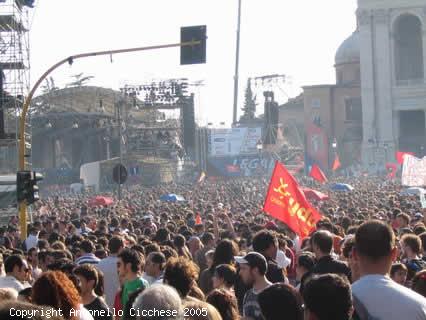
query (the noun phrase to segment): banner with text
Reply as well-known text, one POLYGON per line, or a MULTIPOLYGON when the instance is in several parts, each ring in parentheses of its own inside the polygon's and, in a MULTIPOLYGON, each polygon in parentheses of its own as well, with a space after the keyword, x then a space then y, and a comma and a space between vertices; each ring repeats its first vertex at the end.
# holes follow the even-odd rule
POLYGON ((420 159, 409 155, 404 157, 403 169, 402 170, 402 185, 412 187, 421 187, 426 186, 426 157, 420 159))

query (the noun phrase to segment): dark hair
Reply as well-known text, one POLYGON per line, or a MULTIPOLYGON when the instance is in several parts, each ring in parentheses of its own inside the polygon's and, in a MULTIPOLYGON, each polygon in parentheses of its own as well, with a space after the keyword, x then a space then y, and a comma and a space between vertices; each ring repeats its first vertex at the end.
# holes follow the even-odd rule
POLYGON ((255 234, 252 241, 252 246, 254 251, 261 253, 265 252, 271 245, 275 245, 277 241, 276 237, 275 236, 271 231, 267 230, 262 230, 255 234))
POLYGON ((166 260, 166 258, 164 254, 160 252, 151 252, 148 258, 154 263, 159 265, 160 270, 163 270, 165 266, 166 260))
POLYGON ((203 245, 207 245, 210 241, 214 240, 214 236, 213 233, 209 232, 205 232, 201 237, 201 239, 200 239, 203 244, 203 245))
POLYGON ((227 264, 221 264, 215 268, 215 272, 217 276, 223 279, 225 283, 229 286, 233 286, 235 283, 237 279, 237 272, 235 268, 231 265, 227 264))
POLYGON ((390 226, 383 222, 378 220, 369 220, 371 221, 364 222, 358 229, 355 235, 355 248, 358 254, 374 261, 380 260, 382 258, 390 256, 393 249, 395 245, 395 236, 393 231, 390 226))
POLYGON ((315 275, 307 282, 303 291, 303 296, 306 309, 315 314, 318 320, 349 320, 351 315, 352 305, 352 296, 350 284, 345 278, 335 274, 325 274, 323 275, 315 275))
POLYGON ((169 285, 175 288, 183 298, 187 296, 198 277, 199 269, 197 265, 183 256, 178 258, 170 258, 166 265, 164 273, 164 282, 169 285))
POLYGON ((407 274, 408 270, 404 263, 394 263, 391 268, 390 275, 392 277, 394 276, 396 272, 401 271, 405 271, 407 274))
POLYGON ((124 247, 124 243, 122 238, 118 236, 113 236, 109 241, 108 243, 108 247, 111 254, 118 254, 119 250, 124 247))
POLYGON ((215 267, 221 264, 230 264, 234 261, 234 257, 237 255, 238 251, 236 244, 231 240, 227 239, 224 239, 219 242, 215 250, 213 257, 213 263, 210 269, 212 273, 215 269, 215 267))
POLYGON ((355 244, 355 237, 352 236, 343 241, 343 246, 342 251, 343 255, 347 260, 351 255, 352 250, 355 244))
POLYGON ((422 250, 422 242, 419 236, 418 236, 414 234, 406 234, 402 236, 401 241, 413 251, 413 253, 418 254, 420 254, 422 250))
POLYGON ((10 273, 13 272, 14 267, 17 266, 20 268, 23 266, 24 257, 20 255, 11 255, 6 258, 4 263, 5 271, 6 273, 10 273))
POLYGON ((98 273, 95 267, 89 264, 84 264, 75 268, 73 272, 76 276, 80 276, 84 278, 88 281, 94 280, 94 284, 93 286, 94 288, 97 286, 98 282, 98 273))
POLYGON ((123 249, 118 255, 118 258, 122 258, 121 259, 125 265, 126 264, 130 263, 132 272, 138 272, 141 264, 142 264, 141 254, 134 250, 126 248, 127 249, 123 249))
POLYGON ((331 253, 333 246, 333 238, 332 234, 328 231, 324 230, 319 230, 321 231, 316 231, 311 237, 310 242, 311 240, 311 246, 316 245, 322 253, 326 253, 327 254, 331 253))
POLYGON ((283 314, 287 319, 298 320, 303 320, 302 300, 299 294, 294 288, 289 285, 281 283, 277 283, 268 287, 258 294, 258 302, 265 320, 278 320, 283 319, 283 314))
POLYGON ((315 266, 316 262, 316 260, 314 254, 310 252, 302 252, 297 258, 297 265, 304 268, 305 269, 309 272, 312 271, 315 266))
POLYGON ((88 240, 83 240, 80 244, 80 249, 86 253, 93 253, 95 251, 95 247, 92 241, 88 240))
POLYGON ((215 307, 219 312, 222 317, 222 320, 236 320, 240 319, 238 312, 238 305, 236 297, 228 291, 223 289, 214 289, 208 294, 206 301, 215 307))

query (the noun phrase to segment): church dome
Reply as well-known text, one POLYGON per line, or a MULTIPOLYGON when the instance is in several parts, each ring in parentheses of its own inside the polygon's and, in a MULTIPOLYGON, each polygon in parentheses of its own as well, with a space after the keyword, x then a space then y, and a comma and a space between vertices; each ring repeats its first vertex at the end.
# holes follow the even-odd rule
POLYGON ((353 63, 360 62, 360 52, 359 37, 359 33, 360 32, 356 31, 350 36, 341 44, 336 53, 335 60, 336 65, 353 63))

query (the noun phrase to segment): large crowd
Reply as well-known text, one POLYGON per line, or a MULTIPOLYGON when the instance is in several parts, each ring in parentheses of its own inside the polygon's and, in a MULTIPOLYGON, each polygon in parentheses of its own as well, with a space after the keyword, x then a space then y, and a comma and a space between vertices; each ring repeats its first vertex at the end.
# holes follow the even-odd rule
POLYGON ((402 188, 397 182, 365 176, 334 180, 351 184, 355 190, 348 192, 331 192, 326 185, 319 185, 308 178, 299 178, 300 183, 329 194, 329 200, 311 202, 323 216, 310 236, 302 239, 284 224, 263 212, 262 207, 269 180, 265 178, 252 178, 206 181, 199 184, 173 184, 149 188, 135 187, 123 191, 123 199, 109 206, 89 206, 89 195, 58 194, 38 201, 34 206, 32 222, 28 225, 28 235, 25 241, 20 241, 17 217, 11 220, 8 226, 0 228, 0 319, 109 319, 165 319, 340 320, 360 319, 401 320, 426 320, 426 220, 418 196, 401 195, 402 188), (169 193, 180 194, 186 201, 169 202, 160 201, 160 196, 169 193))

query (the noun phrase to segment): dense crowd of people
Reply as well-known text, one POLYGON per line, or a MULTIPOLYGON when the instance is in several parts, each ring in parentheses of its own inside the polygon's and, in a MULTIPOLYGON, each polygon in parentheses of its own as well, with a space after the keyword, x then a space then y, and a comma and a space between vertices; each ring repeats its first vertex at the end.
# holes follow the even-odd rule
POLYGON ((206 181, 200 184, 174 184, 149 188, 135 187, 124 191, 124 199, 109 206, 89 207, 88 196, 62 194, 37 201, 26 240, 21 243, 17 219, 11 219, 9 225, 0 229, 1 276, 0 281, 0 319, 104 319, 173 319, 330 320, 371 319, 402 320, 426 320, 426 220, 418 196, 402 196, 399 183, 371 177, 343 178, 335 180, 353 185, 355 190, 348 192, 331 192, 326 185, 319 185, 308 178, 301 177, 298 182, 329 194, 330 199, 312 203, 323 215, 311 236, 301 239, 284 224, 263 213, 262 206, 269 180, 265 178, 252 178, 206 181), (158 199, 165 193, 181 194, 186 201, 165 202, 158 199))

